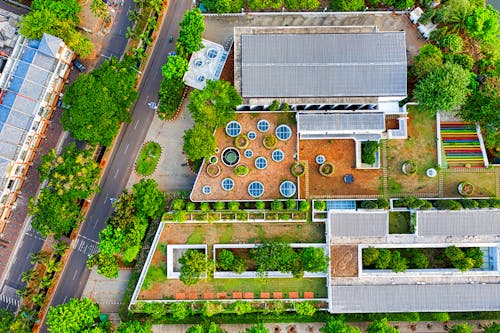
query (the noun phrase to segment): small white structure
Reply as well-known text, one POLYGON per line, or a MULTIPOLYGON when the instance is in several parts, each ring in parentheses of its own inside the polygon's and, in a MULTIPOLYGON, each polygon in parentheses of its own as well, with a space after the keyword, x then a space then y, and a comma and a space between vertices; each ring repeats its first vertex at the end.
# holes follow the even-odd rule
POLYGON ((200 50, 192 54, 189 64, 189 68, 182 79, 186 85, 198 89, 204 89, 207 80, 218 80, 220 76, 228 55, 228 52, 224 49, 222 45, 206 40, 202 40, 204 47, 200 50))
POLYGON ((423 13, 423 11, 420 7, 416 7, 415 9, 410 12, 409 16, 411 21, 415 24, 417 24, 419 19, 423 13))

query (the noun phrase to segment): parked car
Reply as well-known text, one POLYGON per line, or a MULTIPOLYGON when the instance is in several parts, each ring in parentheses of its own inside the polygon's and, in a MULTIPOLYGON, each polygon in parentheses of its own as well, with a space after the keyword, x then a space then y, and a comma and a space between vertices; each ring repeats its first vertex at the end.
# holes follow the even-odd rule
POLYGON ((75 59, 73 60, 73 64, 78 71, 82 72, 82 73, 86 71, 86 68, 79 60, 75 59))

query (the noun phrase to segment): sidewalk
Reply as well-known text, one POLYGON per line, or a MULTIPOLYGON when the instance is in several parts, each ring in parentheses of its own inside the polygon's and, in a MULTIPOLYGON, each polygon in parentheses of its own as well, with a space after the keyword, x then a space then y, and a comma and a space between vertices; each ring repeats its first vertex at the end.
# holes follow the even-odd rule
MULTIPOLYGON (((420 322, 416 323, 402 322, 391 322, 391 325, 399 329, 399 333, 447 333, 445 326, 450 327, 457 323, 461 323, 464 321, 451 321, 446 324, 438 322, 420 322)), ((320 328, 324 326, 324 323, 300 323, 296 324, 288 323, 267 323, 263 325, 269 329, 269 333, 320 333, 320 328)), ((153 325, 153 333, 181 333, 186 331, 186 330, 193 325, 153 325)), ((251 324, 222 324, 221 327, 229 333, 235 333, 244 332, 245 329, 251 326, 251 324)), ((474 326, 473 333, 480 333, 484 331, 477 326, 481 324, 485 326, 490 324, 492 321, 485 320, 481 321, 469 321, 469 325, 474 326)), ((349 323, 353 326, 359 327, 364 333, 370 322, 357 322, 355 323, 349 323)))

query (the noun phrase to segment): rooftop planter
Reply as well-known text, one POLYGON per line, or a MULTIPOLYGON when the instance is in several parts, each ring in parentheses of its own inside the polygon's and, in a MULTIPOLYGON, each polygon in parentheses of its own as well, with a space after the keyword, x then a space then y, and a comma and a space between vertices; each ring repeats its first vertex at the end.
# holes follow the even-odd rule
POLYGON ((221 171, 221 168, 216 164, 208 164, 206 168, 206 171, 209 176, 214 178, 220 175, 221 171))
POLYGON ((319 172, 322 176, 329 177, 333 175, 334 171, 334 167, 332 163, 330 162, 325 162, 319 166, 319 172))
POLYGON ((143 145, 136 162, 135 169, 138 175, 143 176, 148 176, 152 174, 155 170, 157 166, 159 159, 160 159, 162 150, 160 145, 155 142, 148 142, 143 145))
POLYGON ((298 177, 299 177, 305 174, 306 170, 306 167, 304 163, 299 161, 297 161, 292 165, 290 170, 293 176, 298 177))
POLYGON ((469 196, 473 194, 474 192, 474 187, 472 183, 465 181, 463 181, 459 183, 457 189, 460 195, 465 196, 469 196))
POLYGON ((239 149, 245 149, 248 147, 249 143, 249 139, 248 139, 247 135, 243 134, 236 137, 235 136, 234 143, 235 147, 239 149))
POLYGON ((249 168, 245 165, 243 164, 239 164, 241 165, 236 166, 234 170, 235 175, 242 177, 247 176, 249 172, 249 168))
POLYGON ((402 165, 402 170, 403 174, 407 175, 411 175, 415 174, 417 170, 417 166, 415 162, 411 160, 406 160, 402 165))
POLYGON ((277 138, 272 134, 268 134, 264 136, 263 140, 263 144, 266 149, 274 149, 277 143, 277 138))

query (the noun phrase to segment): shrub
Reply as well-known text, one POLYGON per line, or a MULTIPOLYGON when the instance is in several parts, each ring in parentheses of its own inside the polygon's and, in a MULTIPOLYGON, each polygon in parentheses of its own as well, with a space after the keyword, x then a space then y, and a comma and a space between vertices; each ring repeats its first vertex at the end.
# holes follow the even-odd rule
POLYGON ((373 165, 376 161, 375 153, 377 152, 379 145, 379 143, 375 141, 366 141, 363 146, 362 157, 362 162, 371 165, 373 165))
POLYGON ((433 207, 431 202, 430 202, 426 200, 424 200, 424 202, 423 206, 420 207, 421 210, 428 210, 432 208, 433 207))
POLYGON ((219 201, 214 203, 214 208, 216 211, 220 211, 225 209, 225 202, 219 201))
POLYGON ((235 257, 233 252, 225 249, 223 249, 219 252, 218 257, 217 264, 222 270, 226 270, 227 271, 232 269, 234 264, 235 257))
POLYGON ((444 323, 449 321, 450 320, 450 316, 449 313, 445 312, 435 312, 437 313, 432 313, 432 316, 434 320, 444 323))
POLYGON ((255 203, 255 208, 259 210, 264 210, 266 205, 264 201, 258 201, 256 202, 255 203))
POLYGON ((433 204, 434 207, 441 210, 459 210, 463 208, 461 204, 458 201, 454 200, 435 200, 433 204))
POLYGON ((428 268, 429 264, 429 259, 421 252, 419 251, 415 253, 414 254, 412 258, 412 264, 415 268, 419 269, 423 269, 428 268))
POLYGON ((367 267, 372 265, 378 260, 379 256, 379 248, 370 247, 369 248, 363 249, 362 254, 363 266, 367 266, 367 267))
POLYGON ((249 143, 250 142, 248 138, 245 134, 240 134, 242 135, 238 135, 234 140, 234 144, 236 148, 241 149, 245 149, 248 147, 249 143))
POLYGON ((465 253, 459 248, 455 246, 449 246, 449 247, 445 249, 445 256, 452 262, 461 260, 465 257, 465 253))
POLYGON ((279 101, 275 100, 274 99, 269 107, 269 110, 272 111, 276 111, 278 110, 280 105, 279 101))
POLYGON ((175 211, 173 214, 173 220, 179 222, 185 222, 187 219, 187 215, 185 211, 179 210, 180 211, 175 211))
POLYGON ((376 201, 371 200, 361 201, 361 208, 366 209, 377 209, 378 207, 376 201))
POLYGON ((315 210, 324 211, 326 210, 327 206, 325 201, 316 201, 315 200, 314 205, 315 210))
POLYGON ((299 177, 305 174, 306 172, 306 167, 304 163, 300 162, 294 162, 291 167, 290 171, 294 177, 299 177))
POLYGON ((184 199, 178 198, 173 200, 172 207, 173 210, 183 210, 185 206, 185 202, 184 199))
POLYGON ((286 103, 282 103, 280 106, 280 110, 283 111, 289 111, 291 107, 290 106, 290 105, 286 103))
POLYGON ((191 313, 191 309, 188 303, 182 302, 173 302, 175 303, 170 303, 170 312, 171 312, 174 319, 180 320, 184 319, 190 315, 191 313))
POLYGON ((500 208, 500 199, 499 199, 492 198, 487 200, 489 205, 489 207, 494 208, 500 208))
POLYGON ((470 326, 466 323, 461 323, 463 324, 456 324, 451 327, 448 331, 450 333, 472 333, 472 327, 470 326))
POLYGON ((266 149, 271 149, 275 147, 277 143, 277 138, 272 134, 268 134, 264 136, 263 140, 263 144, 266 149))
POLYGON ((305 201, 303 200, 299 202, 299 211, 304 212, 306 212, 310 210, 310 203, 309 201, 305 201))
POLYGON ((297 253, 287 244, 283 242, 264 242, 251 250, 250 254, 251 258, 255 260, 258 273, 263 273, 269 271, 279 271, 283 273, 287 273, 292 272, 293 264, 298 257, 297 253))
POLYGON ((463 207, 463 208, 467 209, 471 209, 478 208, 479 205, 477 201, 469 199, 463 199, 459 201, 463 207))
POLYGON ((391 254, 390 250, 382 248, 380 249, 379 250, 379 255, 376 261, 375 262, 375 267, 378 269, 387 269, 390 265, 392 257, 391 254))
POLYGON ((233 307, 233 311, 238 315, 242 315, 253 312, 252 311, 252 306, 250 302, 237 301, 231 306, 233 307))
POLYGON ((196 204, 193 202, 188 202, 186 205, 186 211, 194 211, 196 208, 196 204))
POLYGON ((249 170, 249 168, 247 166, 243 165, 238 165, 234 170, 235 175, 240 176, 244 176, 248 174, 249 170))
POLYGON ((217 302, 205 302, 205 303, 202 308, 201 312, 203 316, 207 317, 211 317, 224 311, 224 308, 222 304, 217 302))
POLYGON ((310 272, 325 272, 328 266, 329 258, 325 254, 323 248, 315 247, 308 247, 302 251, 301 256, 303 270, 310 272))
POLYGON ((228 203, 228 209, 231 211, 238 211, 240 206, 240 202, 232 201, 228 203))
POLYGON ((393 271, 397 273, 406 271, 407 267, 407 259, 402 257, 401 258, 401 253, 399 251, 395 250, 396 251, 393 251, 391 259, 390 266, 393 271))
POLYGON ((288 210, 292 210, 296 209, 297 205, 295 200, 293 199, 289 199, 287 200, 286 201, 286 209, 288 210))
POLYGON ((200 205, 200 210, 204 212, 206 212, 210 211, 210 204, 207 202, 202 202, 200 205))
POLYGON ((303 302, 299 303, 296 303, 295 305, 295 309, 298 315, 303 316, 313 316, 317 310, 315 306, 309 302, 303 302))
POLYGON ((271 204, 271 210, 275 211, 279 211, 283 210, 283 202, 278 200, 274 200, 271 204))
POLYGON ((242 258, 237 256, 234 259, 233 265, 232 267, 232 271, 238 274, 240 274, 246 271, 248 268, 246 261, 242 258))
POLYGON ((479 208, 488 208, 489 206, 488 200, 480 199, 479 200, 475 200, 478 205, 479 208))
POLYGON ((458 35, 453 33, 454 34, 448 34, 441 39, 439 43, 441 47, 446 48, 450 48, 448 49, 452 52, 458 52, 462 51, 463 46, 463 42, 462 38, 458 35))
POLYGON ((209 267, 209 263, 205 254, 197 250, 189 249, 180 257, 178 261, 182 265, 180 271, 180 281, 183 282, 187 286, 193 285, 197 283, 203 273, 206 273, 209 267))
POLYGON ((471 248, 467 248, 465 252, 467 257, 472 259, 473 261, 474 259, 474 268, 481 268, 483 264, 483 258, 484 254, 479 247, 473 247, 471 248))
POLYGON ((274 301, 271 303, 270 304, 272 311, 273 314, 279 315, 285 311, 286 309, 285 303, 282 301, 281 301, 277 300, 279 301, 274 301))
POLYGON ((389 207, 389 203, 387 199, 383 198, 380 198, 376 200, 377 205, 379 209, 388 209, 389 207))

